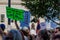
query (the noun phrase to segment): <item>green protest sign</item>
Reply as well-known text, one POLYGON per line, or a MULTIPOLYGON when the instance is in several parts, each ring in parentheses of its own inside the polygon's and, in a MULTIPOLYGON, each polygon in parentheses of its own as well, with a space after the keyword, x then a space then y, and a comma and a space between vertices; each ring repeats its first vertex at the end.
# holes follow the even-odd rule
POLYGON ((19 20, 19 21, 24 19, 24 10, 18 9, 7 7, 6 6, 6 11, 7 17, 13 20, 19 20))

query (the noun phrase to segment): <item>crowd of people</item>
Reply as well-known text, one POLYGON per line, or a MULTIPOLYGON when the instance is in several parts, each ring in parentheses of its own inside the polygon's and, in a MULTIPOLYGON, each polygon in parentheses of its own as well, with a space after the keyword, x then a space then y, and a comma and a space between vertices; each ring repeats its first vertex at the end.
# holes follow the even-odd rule
MULTIPOLYGON (((5 25, 3 24, 0 25, 0 40, 60 40, 60 27, 57 27, 56 29, 53 29, 53 30, 46 30, 45 28, 44 30, 39 30, 38 33, 36 33, 36 35, 30 33, 30 28, 24 27, 23 29, 20 30, 20 29, 17 28, 17 29, 12 29, 6 33, 6 32, 3 31, 5 30, 5 25), (2 26, 3 25, 3 26, 2 26)), ((31 29, 33 29, 34 30, 34 26, 31 27, 31 29)))

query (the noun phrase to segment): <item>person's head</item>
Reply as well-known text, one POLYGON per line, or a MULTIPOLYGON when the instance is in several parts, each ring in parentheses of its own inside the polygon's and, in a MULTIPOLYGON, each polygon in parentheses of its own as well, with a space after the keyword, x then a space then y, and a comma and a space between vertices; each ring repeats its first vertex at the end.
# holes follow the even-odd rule
POLYGON ((60 31, 60 27, 57 27, 55 30, 55 32, 59 32, 60 31))
POLYGON ((29 28, 27 27, 23 27, 23 31, 27 32, 28 34, 29 32, 29 28))
POLYGON ((22 36, 20 32, 17 30, 10 30, 8 33, 7 38, 5 39, 10 40, 22 40, 22 36))
POLYGON ((60 27, 55 28, 59 30, 57 31, 60 31, 60 27))
POLYGON ((4 24, 0 24, 0 28, 3 32, 5 29, 5 25, 4 24))
POLYGON ((24 35, 24 36, 28 36, 28 33, 26 31, 22 30, 22 31, 24 35))
POLYGON ((56 35, 54 38, 54 40, 60 40, 60 35, 56 35))
POLYGON ((56 38, 58 39, 54 39, 56 40, 60 40, 60 38, 56 38))
POLYGON ((23 27, 22 31, 24 35, 24 36, 28 36, 29 34, 29 28, 27 27, 23 27))
POLYGON ((49 36, 46 30, 41 30, 40 33, 41 31, 41 36, 43 39, 44 40, 48 40, 49 38, 49 36))
POLYGON ((35 26, 34 21, 31 25, 31 29, 35 29, 35 26))

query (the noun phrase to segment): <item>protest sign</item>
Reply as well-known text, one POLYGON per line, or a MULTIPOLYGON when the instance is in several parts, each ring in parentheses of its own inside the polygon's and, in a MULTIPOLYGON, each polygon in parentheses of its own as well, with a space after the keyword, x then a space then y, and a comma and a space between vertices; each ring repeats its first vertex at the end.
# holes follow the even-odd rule
POLYGON ((20 9, 10 8, 11 7, 6 7, 6 11, 7 17, 13 20, 20 20, 18 21, 23 20, 24 14, 23 16, 24 10, 20 9))
POLYGON ((22 27, 26 26, 27 28, 29 26, 30 18, 30 12, 29 11, 25 11, 24 14, 24 21, 20 21, 21 24, 19 25, 22 27))

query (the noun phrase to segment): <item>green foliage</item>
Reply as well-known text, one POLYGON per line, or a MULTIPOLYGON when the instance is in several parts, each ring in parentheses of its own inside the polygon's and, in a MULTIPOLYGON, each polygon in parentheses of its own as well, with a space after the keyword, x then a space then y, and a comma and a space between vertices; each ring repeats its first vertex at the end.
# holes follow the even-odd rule
POLYGON ((20 3, 29 9, 31 13, 31 15, 33 15, 36 16, 37 15, 38 17, 42 17, 43 16, 43 17, 47 17, 48 19, 54 19, 54 18, 57 18, 60 19, 58 18, 60 13, 60 0, 20 0, 23 1, 24 3, 20 3), (50 9, 49 8, 50 8, 50 9), (49 10, 48 9, 49 9, 49 10))
MULTIPOLYGON (((47 10, 50 6, 51 7, 56 10, 60 11, 59 9, 59 5, 58 4, 59 0, 21 0, 25 2, 21 4, 26 6, 24 7, 28 7, 26 8, 30 9, 31 14, 35 16, 35 15, 39 15, 37 16, 39 17, 43 15, 44 17, 47 13, 48 15, 47 10)), ((54 17, 56 16, 55 14, 54 17)))

